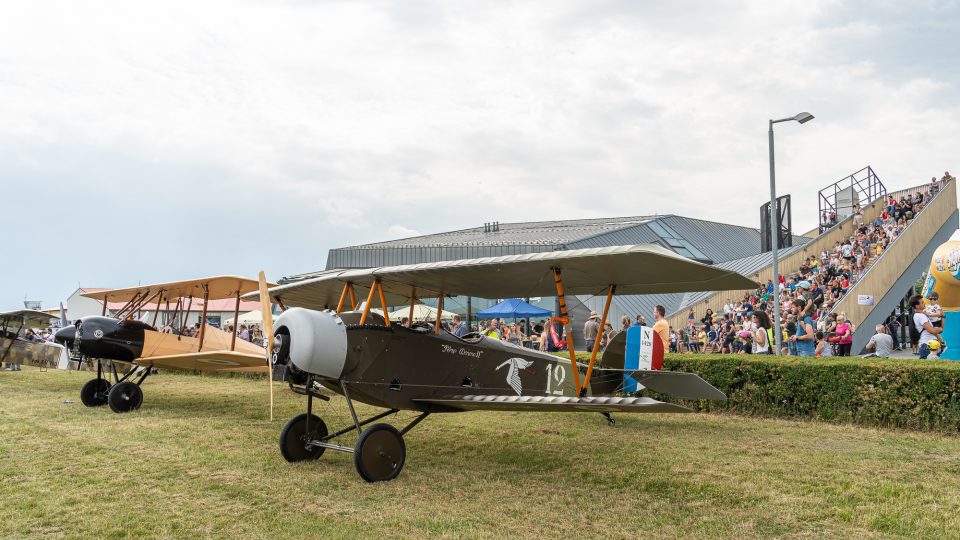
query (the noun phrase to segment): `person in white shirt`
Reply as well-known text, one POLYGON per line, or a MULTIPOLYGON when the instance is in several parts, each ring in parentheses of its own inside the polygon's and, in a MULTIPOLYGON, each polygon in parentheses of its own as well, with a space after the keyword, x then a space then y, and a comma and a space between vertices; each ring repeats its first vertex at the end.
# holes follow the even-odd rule
POLYGON ((937 338, 938 335, 943 331, 942 327, 936 327, 932 325, 930 319, 924 312, 924 298, 920 295, 915 295, 911 298, 910 305, 914 310, 913 323, 916 330, 920 333, 919 346, 919 359, 928 359, 930 351, 929 343, 937 338))

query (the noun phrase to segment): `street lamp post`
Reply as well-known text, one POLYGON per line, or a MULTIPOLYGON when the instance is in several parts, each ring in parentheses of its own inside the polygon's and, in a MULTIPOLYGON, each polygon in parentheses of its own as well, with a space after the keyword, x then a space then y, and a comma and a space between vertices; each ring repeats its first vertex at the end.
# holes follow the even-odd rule
POLYGON ((778 261, 778 249, 780 228, 778 220, 778 209, 775 182, 774 139, 773 124, 788 121, 796 121, 802 124, 811 120, 815 117, 807 112, 802 112, 794 116, 777 120, 770 120, 768 133, 769 149, 770 183, 770 226, 772 254, 772 268, 774 288, 773 294, 774 324, 774 336, 775 344, 774 355, 780 355, 782 341, 780 303, 779 298, 780 287, 778 261))

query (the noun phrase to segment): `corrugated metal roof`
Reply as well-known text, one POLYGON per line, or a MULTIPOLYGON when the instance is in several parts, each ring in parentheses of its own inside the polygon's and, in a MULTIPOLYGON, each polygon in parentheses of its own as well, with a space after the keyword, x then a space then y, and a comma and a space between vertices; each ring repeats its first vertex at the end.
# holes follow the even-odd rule
MULTIPOLYGON (((710 259, 717 263, 734 260, 757 254, 760 249, 760 229, 671 215, 661 219, 669 226, 701 251, 710 259)), ((810 242, 810 238, 794 235, 793 242, 795 246, 810 242)))
MULTIPOLYGON (((359 268, 511 255, 547 251, 656 243, 685 255, 684 248, 670 245, 666 238, 651 227, 651 223, 666 225, 680 239, 687 242, 702 253, 704 259, 717 263, 753 255, 759 251, 760 234, 758 229, 708 221, 674 215, 652 215, 623 217, 515 223, 502 223, 494 230, 479 227, 396 240, 333 249, 329 250, 326 268, 359 268)), ((796 244, 806 243, 811 239, 795 235, 794 240, 796 244)), ((300 276, 292 276, 284 280, 294 280, 300 276)))
POLYGON ((488 231, 483 227, 479 227, 362 245, 354 246, 348 249, 375 249, 405 247, 497 246, 522 244, 545 245, 563 245, 606 232, 613 231, 655 219, 660 216, 634 216, 624 217, 509 223, 499 223, 496 230, 488 231))
POLYGON ((568 249, 573 249, 603 247, 614 245, 630 245, 646 243, 654 243, 658 242, 659 238, 648 226, 650 220, 642 223, 637 223, 626 226, 619 229, 612 230, 589 236, 568 244, 568 249))

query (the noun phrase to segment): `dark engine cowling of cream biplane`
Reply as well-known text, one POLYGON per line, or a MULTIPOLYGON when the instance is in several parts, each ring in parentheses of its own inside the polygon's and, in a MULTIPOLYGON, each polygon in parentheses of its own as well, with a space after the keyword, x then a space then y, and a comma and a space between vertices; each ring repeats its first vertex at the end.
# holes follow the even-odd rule
POLYGON ((137 320, 122 320, 99 316, 89 316, 78 320, 75 324, 60 329, 55 335, 55 342, 89 357, 131 362, 140 357, 143 351, 145 330, 155 330, 152 326, 137 320))
POLYGON ((274 349, 274 363, 283 365, 290 364, 298 370, 318 376, 339 379, 343 372, 346 361, 347 343, 346 326, 343 320, 333 311, 318 311, 301 308, 291 308, 282 313, 274 323, 276 341, 274 349))

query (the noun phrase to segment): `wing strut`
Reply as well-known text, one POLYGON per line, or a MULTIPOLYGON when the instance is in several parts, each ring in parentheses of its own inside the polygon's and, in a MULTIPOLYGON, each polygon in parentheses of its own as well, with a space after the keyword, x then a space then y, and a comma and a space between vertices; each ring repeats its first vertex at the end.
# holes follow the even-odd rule
MULTIPOLYGON (((553 268, 557 292, 558 301, 560 308, 560 320, 563 324, 568 343, 567 348, 569 352, 574 379, 575 386, 578 396, 582 392, 579 377, 579 372, 573 345, 572 334, 568 315, 560 269, 556 267, 553 268)), ((551 326, 555 320, 551 317, 551 326)))
POLYGON ((204 294, 203 299, 204 303, 201 312, 198 353, 202 351, 205 335, 205 330, 207 323, 206 317, 207 315, 209 295, 209 284, 203 284, 202 286, 204 294))
POLYGON ((604 307, 603 313, 601 319, 599 333, 594 342, 590 358, 583 385, 579 392, 580 397, 584 397, 589 384, 601 341, 601 337, 605 331, 605 327, 612 299, 616 289, 616 284, 610 284, 608 288, 608 292, 604 307))
POLYGON ((358 305, 354 288, 351 283, 348 283, 348 291, 351 303, 351 310, 356 310, 358 307, 358 305))
POLYGON ((377 287, 381 308, 382 309, 385 321, 385 326, 388 327, 390 326, 390 317, 387 308, 385 299, 385 295, 383 290, 382 283, 379 283, 377 287))
POLYGON ((232 330, 231 345, 230 351, 235 351, 235 346, 237 334, 237 328, 239 320, 240 294, 240 291, 238 287, 238 289, 236 297, 234 321, 232 330))
MULTIPOLYGON (((442 289, 438 298, 438 304, 437 311, 435 319, 435 334, 439 335, 440 329, 441 315, 443 311, 444 299, 445 294, 442 289)), ((412 319, 411 324, 412 326, 412 319)))
MULTIPOLYGON (((122 319, 124 314, 128 308, 135 304, 140 298, 142 293, 141 291, 137 291, 133 298, 125 304, 123 306, 115 315, 117 319, 122 319)), ((106 306, 106 295, 104 305, 106 306)))
POLYGON ((348 290, 349 286, 349 283, 344 283, 343 289, 337 305, 336 312, 338 314, 340 314, 343 308, 343 306, 347 297, 348 290))
MULTIPOLYGON (((21 324, 17 331, 11 339, 10 344, 6 348, 1 357, 0 355, 0 362, 3 362, 12 348, 16 341, 16 340, 23 328, 26 324, 24 319, 22 319, 21 324)), ((7 331, 6 321, 4 324, 4 338, 7 331)))
POLYGON ((414 316, 414 309, 416 302, 416 288, 417 287, 413 286, 411 292, 411 299, 409 309, 408 321, 408 325, 412 325, 414 316))
POLYGON ((375 278, 374 282, 370 288, 367 300, 359 322, 360 326, 364 324, 370 311, 374 296, 377 290, 381 283, 379 278, 375 278))
POLYGON ((152 326, 156 327, 156 324, 157 320, 160 310, 160 303, 162 302, 162 298, 158 299, 158 300, 156 304, 156 308, 154 312, 154 314, 151 325, 152 326))
POLYGON ((193 297, 191 293, 185 312, 181 315, 181 321, 180 336, 186 330, 191 309, 192 307, 193 297))

